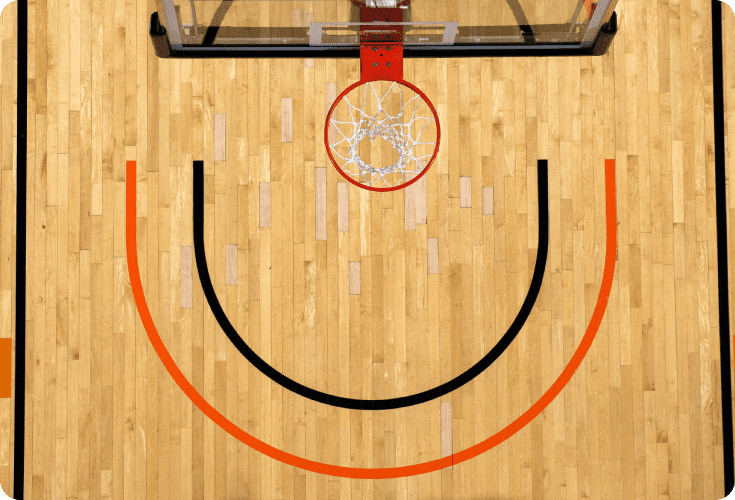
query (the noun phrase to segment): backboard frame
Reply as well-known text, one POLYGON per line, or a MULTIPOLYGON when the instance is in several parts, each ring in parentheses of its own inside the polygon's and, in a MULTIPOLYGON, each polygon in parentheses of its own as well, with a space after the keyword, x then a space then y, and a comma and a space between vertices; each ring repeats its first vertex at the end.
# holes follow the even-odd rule
MULTIPOLYGON (((600 0, 580 41, 575 43, 558 43, 538 42, 529 37, 522 26, 523 41, 513 43, 505 42, 474 43, 446 42, 456 36, 456 23, 401 23, 415 26, 425 24, 444 24, 449 36, 445 35, 440 43, 422 44, 404 43, 404 58, 469 57, 506 57, 602 55, 606 53, 617 31, 617 16, 614 10, 618 0, 600 0), (448 33, 453 27, 455 34, 448 33)), ((157 57, 166 58, 360 58, 360 44, 348 44, 312 43, 322 37, 308 34, 309 43, 290 44, 240 44, 195 45, 184 43, 181 24, 176 12, 174 0, 156 0, 157 10, 151 14, 149 32, 157 57)), ((360 23, 336 23, 315 22, 303 30, 328 27, 349 26, 360 23)))

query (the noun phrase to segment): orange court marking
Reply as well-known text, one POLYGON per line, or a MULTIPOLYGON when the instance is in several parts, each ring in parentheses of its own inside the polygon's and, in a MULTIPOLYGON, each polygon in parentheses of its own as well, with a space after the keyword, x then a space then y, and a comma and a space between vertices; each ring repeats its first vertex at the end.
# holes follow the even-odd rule
POLYGON ((584 5, 588 15, 588 19, 591 19, 594 13, 596 6, 596 4, 592 4, 593 0, 585 0, 584 5))
POLYGON ((586 331, 577 349, 558 378, 541 397, 538 401, 506 427, 487 439, 464 450, 443 458, 413 465, 384 468, 356 468, 326 464, 299 457, 275 448, 247 433, 229 420, 204 399, 182 373, 167 350, 158 333, 147 306, 139 273, 136 242, 136 162, 127 161, 126 184, 126 244, 129 274, 134 297, 140 317, 150 340, 160 359, 175 382, 197 407, 215 423, 235 438, 254 449, 280 462, 306 470, 339 477, 373 479, 406 477, 436 471, 473 458, 501 443, 519 431, 541 413, 561 391, 572 377, 586 355, 597 333, 606 309, 614 275, 617 240, 615 185, 615 160, 605 160, 606 205, 606 254, 602 282, 596 305, 586 331))
POLYGON ((11 362, 12 340, 9 338, 2 338, 0 341, 0 398, 11 398, 11 362))

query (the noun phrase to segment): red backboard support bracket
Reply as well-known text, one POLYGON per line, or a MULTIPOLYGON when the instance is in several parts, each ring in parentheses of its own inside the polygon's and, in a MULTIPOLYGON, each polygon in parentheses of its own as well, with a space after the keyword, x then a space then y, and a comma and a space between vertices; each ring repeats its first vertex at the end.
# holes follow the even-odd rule
POLYGON ((396 23, 403 21, 403 11, 399 8, 373 8, 362 6, 360 10, 361 22, 370 23, 360 26, 361 81, 389 80, 394 81, 403 80, 403 25, 381 25, 380 22, 396 23))
POLYGON ((401 44, 361 44, 360 50, 361 70, 361 80, 366 81, 385 80, 396 81, 403 80, 403 48, 401 44))

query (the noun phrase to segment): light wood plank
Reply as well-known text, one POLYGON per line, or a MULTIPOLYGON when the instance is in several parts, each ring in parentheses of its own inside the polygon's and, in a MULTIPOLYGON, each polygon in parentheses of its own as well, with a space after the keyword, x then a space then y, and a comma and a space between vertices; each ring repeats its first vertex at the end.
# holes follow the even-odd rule
MULTIPOLYGON (((404 203, 404 226, 406 231, 412 230, 416 230, 417 214, 417 201, 416 182, 403 189, 404 203)), ((406 175, 406 180, 409 181, 414 178, 414 174, 410 173, 406 175)))
POLYGON ((338 232, 349 232, 349 184, 345 182, 341 182, 337 184, 338 198, 337 205, 338 203, 338 232))
POLYGON ((214 119, 214 161, 226 161, 226 114, 215 114, 214 119))
POLYGON ((483 187, 482 193, 483 199, 483 215, 493 215, 494 211, 494 198, 493 187, 483 187))
MULTIPOLYGON (((428 174, 424 174, 413 186, 416 197, 416 224, 426 224, 428 215, 427 208, 427 184, 428 174)), ((418 161, 419 169, 423 170, 425 163, 424 161, 418 161)))
POLYGON ((460 177, 459 192, 460 190, 460 208, 471 208, 471 189, 472 177, 460 177))
POLYGON ((361 269, 360 262, 349 262, 349 295, 361 295, 361 269))
POLYGON ((263 228, 267 228, 271 227, 271 182, 261 182, 259 189, 259 226, 263 228))
POLYGON ((315 189, 316 211, 316 240, 326 240, 327 236, 327 176, 325 167, 317 167, 315 170, 315 189))
POLYGON ((238 246, 235 244, 226 246, 226 285, 237 285, 238 270, 238 254, 237 250, 238 246))
POLYGON ((453 453, 453 441, 452 418, 452 401, 442 401, 440 404, 440 416, 441 438, 441 457, 443 458, 449 456, 453 453))
POLYGON ((192 281, 193 257, 193 246, 181 246, 181 308, 193 308, 193 285, 192 281))
POLYGON ((439 274, 439 242, 438 238, 429 238, 428 241, 427 248, 428 256, 427 260, 428 266, 427 270, 428 274, 439 274))
POLYGON ((281 142, 286 143, 291 143, 292 141, 293 130, 292 117, 292 106, 293 108, 292 98, 281 98, 281 142))

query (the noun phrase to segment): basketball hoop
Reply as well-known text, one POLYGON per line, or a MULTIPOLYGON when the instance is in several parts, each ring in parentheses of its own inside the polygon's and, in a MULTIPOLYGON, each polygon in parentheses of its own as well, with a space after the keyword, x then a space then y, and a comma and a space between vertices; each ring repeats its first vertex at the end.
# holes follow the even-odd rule
POLYGON ((332 104, 325 121, 325 146, 330 160, 341 175, 354 185, 372 191, 390 191, 404 188, 417 181, 427 172, 438 154, 440 142, 440 127, 438 114, 430 100, 419 88, 403 79, 403 41, 402 8, 373 8, 362 6, 360 36, 361 44, 361 79, 344 90, 332 104))

